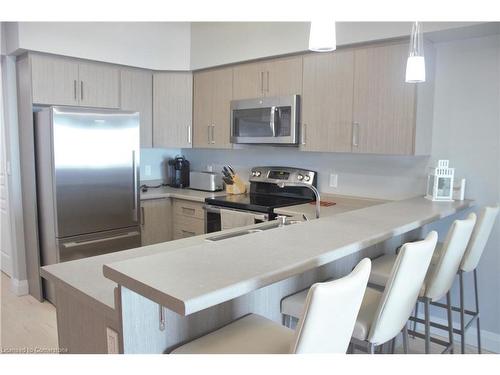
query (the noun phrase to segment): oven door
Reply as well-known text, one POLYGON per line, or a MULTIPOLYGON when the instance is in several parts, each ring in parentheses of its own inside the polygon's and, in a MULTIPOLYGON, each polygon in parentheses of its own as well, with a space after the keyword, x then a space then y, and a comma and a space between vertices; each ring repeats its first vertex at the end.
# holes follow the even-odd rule
MULTIPOLYGON (((221 208, 225 209, 229 209, 229 208, 210 205, 204 205, 205 213, 205 233, 211 233, 221 231, 222 227, 221 222, 221 216, 220 212, 221 208)), ((243 212, 252 213, 254 214, 254 222, 255 224, 271 220, 270 215, 258 212, 247 211, 241 210, 243 212)), ((240 211, 240 210, 236 210, 231 208, 231 210, 240 211)))
POLYGON ((294 96, 265 98, 231 101, 231 137, 232 143, 247 144, 287 144, 294 145, 298 143, 298 139, 299 99, 299 95, 292 95, 294 96))

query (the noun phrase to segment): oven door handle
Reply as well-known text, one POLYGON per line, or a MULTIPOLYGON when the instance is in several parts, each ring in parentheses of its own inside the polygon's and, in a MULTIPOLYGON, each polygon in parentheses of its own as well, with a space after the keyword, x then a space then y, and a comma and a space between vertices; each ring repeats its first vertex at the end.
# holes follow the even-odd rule
MULTIPOLYGON (((246 213, 254 214, 254 218, 257 220, 265 221, 269 221, 269 215, 267 214, 257 213, 250 211, 241 210, 230 208, 222 208, 222 209, 229 210, 246 213)), ((204 208, 207 213, 211 213, 220 214, 221 211, 221 207, 210 205, 205 205, 204 208)))

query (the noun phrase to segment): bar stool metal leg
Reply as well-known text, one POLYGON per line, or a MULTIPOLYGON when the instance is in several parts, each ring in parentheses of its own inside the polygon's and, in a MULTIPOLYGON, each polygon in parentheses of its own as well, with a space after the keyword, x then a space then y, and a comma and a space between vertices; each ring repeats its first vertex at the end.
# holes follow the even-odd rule
POLYGON ((408 354, 408 323, 406 323, 403 329, 403 350, 405 354, 408 354))
POLYGON ((473 272, 474 280, 475 300, 476 309, 477 317, 476 319, 477 333, 478 353, 480 354, 482 353, 481 344, 481 334, 480 325, 479 304, 478 290, 477 277, 477 271, 475 268, 473 272))
MULTIPOLYGON (((415 318, 418 318, 419 303, 418 299, 415 305, 415 318)), ((413 323, 413 332, 416 332, 417 324, 417 323, 416 319, 413 323)), ((415 339, 415 334, 414 335, 413 333, 412 338, 415 339)))
POLYGON ((450 349, 450 353, 453 354, 454 350, 454 341, 453 326, 452 311, 451 298, 451 294, 449 290, 446 295, 447 307, 448 328, 449 337, 450 349))
POLYGON ((460 297, 460 321, 461 349, 461 353, 465 355, 465 317, 464 296, 463 275, 463 271, 459 271, 460 297))
POLYGON ((368 343, 369 348, 368 349, 370 350, 368 350, 370 354, 375 354, 375 345, 371 343, 368 343))
POLYGON ((425 298, 424 300, 425 320, 425 353, 428 354, 430 353, 430 315, 429 308, 430 302, 429 298, 425 298))

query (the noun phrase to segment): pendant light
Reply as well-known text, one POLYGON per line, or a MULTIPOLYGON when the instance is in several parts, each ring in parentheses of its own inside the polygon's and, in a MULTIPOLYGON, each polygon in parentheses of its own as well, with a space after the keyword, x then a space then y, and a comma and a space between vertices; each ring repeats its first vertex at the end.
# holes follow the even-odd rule
POLYGON ((328 52, 336 50, 336 38, 335 21, 331 20, 326 20, 322 19, 312 21, 310 26, 309 45, 309 50, 317 52, 328 52))
POLYGON ((421 25, 419 22, 415 22, 412 27, 412 31, 411 33, 409 51, 406 69, 406 76, 405 81, 409 83, 414 83, 425 82, 426 78, 425 73, 425 63, 422 32, 421 25))

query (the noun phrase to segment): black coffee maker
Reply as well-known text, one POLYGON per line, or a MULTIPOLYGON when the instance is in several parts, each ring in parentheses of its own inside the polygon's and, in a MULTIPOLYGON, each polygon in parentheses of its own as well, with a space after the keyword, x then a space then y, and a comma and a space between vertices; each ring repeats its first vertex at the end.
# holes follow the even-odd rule
POLYGON ((168 161, 168 166, 167 175, 168 181, 167 185, 172 187, 179 188, 185 188, 189 187, 190 162, 186 160, 184 156, 176 156, 175 158, 168 161))

